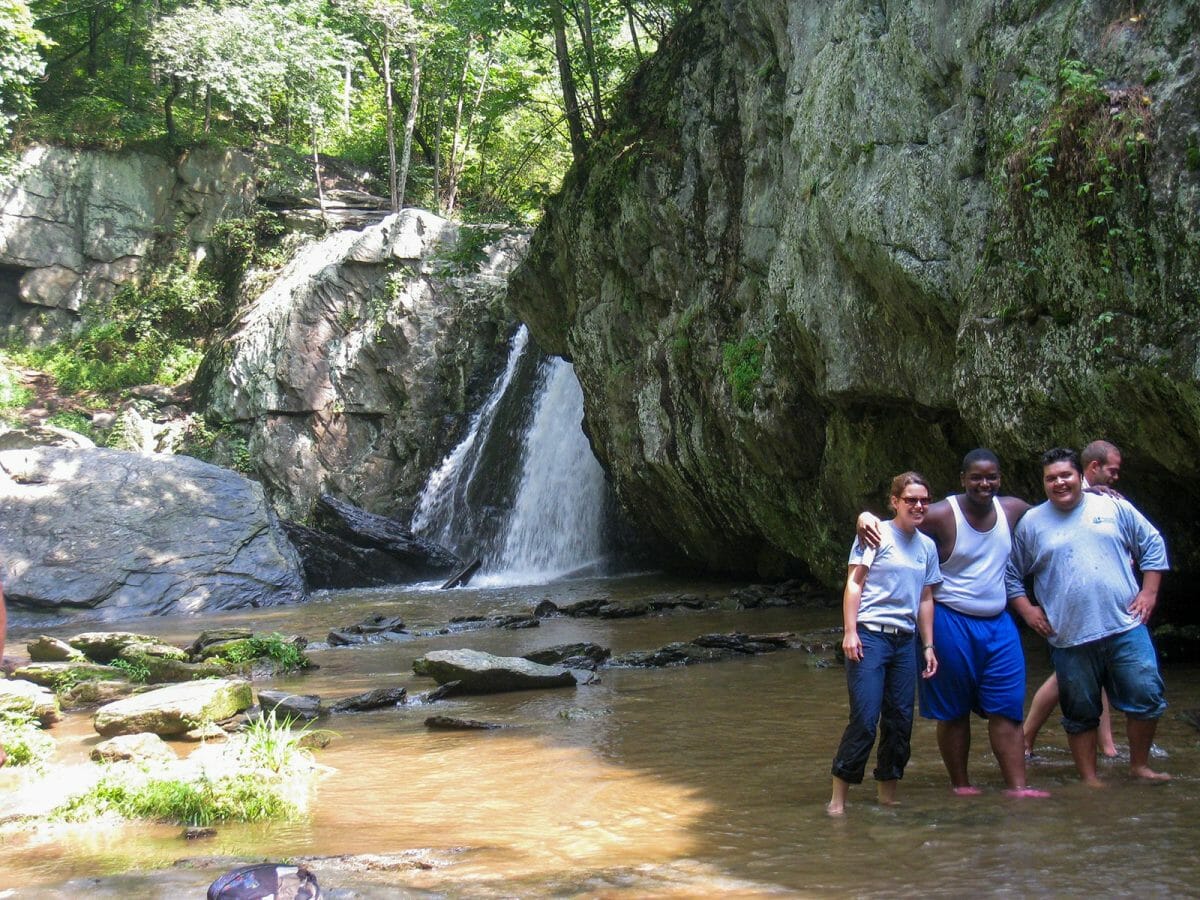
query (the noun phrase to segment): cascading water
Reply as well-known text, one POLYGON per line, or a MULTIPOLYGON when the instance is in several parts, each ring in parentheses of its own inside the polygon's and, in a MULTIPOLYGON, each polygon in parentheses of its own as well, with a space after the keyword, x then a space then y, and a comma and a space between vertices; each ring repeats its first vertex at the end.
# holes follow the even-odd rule
POLYGON ((484 565, 472 584, 487 585, 542 583, 577 572, 600 570, 606 556, 607 522, 615 505, 605 477, 582 430, 583 396, 572 365, 558 358, 542 358, 529 347, 527 330, 522 326, 512 340, 508 362, 487 400, 473 418, 467 435, 431 476, 421 496, 412 523, 413 531, 454 549, 466 559, 479 558, 484 565))

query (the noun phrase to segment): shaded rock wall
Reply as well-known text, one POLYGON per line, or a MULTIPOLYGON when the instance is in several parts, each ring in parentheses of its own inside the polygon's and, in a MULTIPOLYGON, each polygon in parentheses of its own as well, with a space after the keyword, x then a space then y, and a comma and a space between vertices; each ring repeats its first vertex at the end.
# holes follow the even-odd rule
POLYGON ((157 156, 134 152, 113 153, 34 146, 25 152, 10 183, 0 183, 0 326, 16 339, 47 340, 76 323, 81 305, 105 299, 136 276, 162 236, 182 231, 193 245, 203 243, 220 218, 245 214, 253 199, 254 186, 249 157, 236 151, 205 148, 190 151, 173 164, 157 156))
POLYGON ((46 448, 0 452, 0 562, 6 599, 12 606, 53 611, 88 610, 105 619, 279 604, 307 599, 298 558, 267 503, 261 486, 233 472, 184 456, 147 456, 114 450, 46 448))
POLYGON ((276 508, 288 518, 307 520, 318 495, 327 492, 378 514, 395 516, 416 498, 429 472, 451 448, 503 362, 506 341, 516 324, 503 302, 506 277, 526 245, 527 234, 477 226, 459 226, 424 211, 407 209, 370 228, 337 232, 303 249, 243 313, 227 340, 205 360, 197 377, 199 406, 212 418, 230 424, 247 437, 254 474, 263 481, 276 508))
POLYGON ((957 488, 958 461, 968 448, 986 443, 1002 454, 1009 488, 1040 500, 1039 451, 1105 436, 1125 449, 1127 493, 1165 528, 1176 560, 1195 571, 1200 559, 1193 528, 1200 412, 1197 306, 1200 175, 1197 52, 1200 12, 1194 4, 1164 1, 1137 15, 1127 2, 1009 2, 731 0, 701 3, 631 83, 623 106, 549 211, 510 287, 510 301, 545 350, 572 358, 585 392, 587 428, 628 512, 686 560, 720 570, 775 573, 808 568, 833 585, 841 579, 855 511, 881 507, 892 474, 918 467, 946 492, 957 488), (1089 90, 1076 89, 1063 59, 1077 60, 1076 74, 1103 73, 1089 90), (1111 144, 1087 143, 1101 131, 1117 135, 1111 144))

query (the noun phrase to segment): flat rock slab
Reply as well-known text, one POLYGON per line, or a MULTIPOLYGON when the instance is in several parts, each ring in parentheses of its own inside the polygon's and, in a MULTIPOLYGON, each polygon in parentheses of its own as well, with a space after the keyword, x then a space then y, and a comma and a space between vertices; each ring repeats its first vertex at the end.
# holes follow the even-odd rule
POLYGON ((250 682, 240 679, 214 679, 176 684, 105 705, 95 712, 93 723, 96 731, 105 737, 145 732, 166 736, 183 734, 206 723, 225 720, 250 707, 254 701, 250 682))
POLYGON ((440 684, 456 681, 460 682, 458 693, 493 693, 520 690, 573 686, 577 684, 576 675, 567 669, 535 663, 519 657, 501 657, 475 650, 464 649, 431 652, 413 662, 414 673, 433 677, 440 684))

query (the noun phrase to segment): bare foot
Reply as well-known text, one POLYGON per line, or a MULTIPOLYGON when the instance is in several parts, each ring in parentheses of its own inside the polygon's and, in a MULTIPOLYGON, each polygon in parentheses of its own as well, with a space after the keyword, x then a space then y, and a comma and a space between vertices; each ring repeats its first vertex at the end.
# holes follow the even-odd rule
POLYGON ((1018 799, 1040 799, 1050 797, 1050 792, 1032 788, 1026 787, 1008 789, 1004 791, 1005 796, 1018 799))
POLYGON ((963 786, 957 786, 952 788, 952 793, 956 796, 962 797, 982 795, 981 789, 972 785, 965 785, 963 786))
POLYGON ((1167 773, 1153 771, 1147 766, 1139 766, 1130 768, 1130 775, 1135 778, 1154 783, 1164 783, 1171 780, 1171 775, 1167 773))
POLYGON ((6 752, 2 749, 0 749, 0 767, 2 767, 6 764, 7 760, 7 756, 6 752))
POLYGON ((1110 759, 1115 758, 1119 756, 1119 751, 1115 745, 1109 745, 1111 746, 1101 748, 1100 751, 1103 756, 1110 759))
POLYGON ((825 810, 828 815, 832 817, 839 817, 845 814, 844 806, 840 805, 835 805, 834 801, 831 801, 825 805, 825 810))
POLYGON ((1083 779, 1083 784, 1089 788, 1100 789, 1107 788, 1108 784, 1097 777, 1083 779))
POLYGON ((889 806, 895 806, 900 804, 896 797, 897 785, 897 780, 886 780, 877 783, 877 798, 880 805, 889 806))

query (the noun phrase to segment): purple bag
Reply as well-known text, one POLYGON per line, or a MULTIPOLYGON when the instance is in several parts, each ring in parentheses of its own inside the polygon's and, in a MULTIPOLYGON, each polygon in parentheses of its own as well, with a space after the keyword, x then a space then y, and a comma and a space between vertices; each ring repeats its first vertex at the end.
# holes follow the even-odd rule
POLYGON ((221 876, 209 886, 207 900, 318 900, 321 896, 317 880, 311 872, 302 866, 265 863, 241 867, 221 876))

